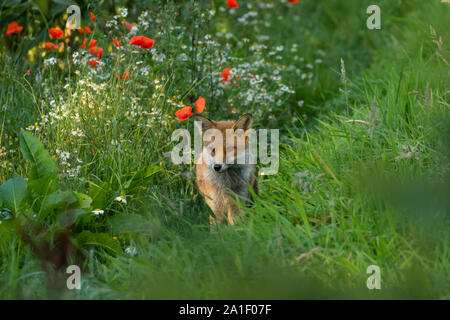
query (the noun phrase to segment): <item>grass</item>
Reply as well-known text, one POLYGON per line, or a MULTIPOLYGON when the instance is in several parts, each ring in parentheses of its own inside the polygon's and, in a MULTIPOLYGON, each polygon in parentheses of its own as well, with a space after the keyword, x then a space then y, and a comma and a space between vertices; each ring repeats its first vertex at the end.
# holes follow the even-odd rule
MULTIPOLYGON (((55 65, 42 68, 42 56, 31 64, 32 77, 23 76, 26 70, 19 57, 1 55, 0 66, 11 82, 1 79, 0 98, 5 167, 0 171, 0 181, 7 181, 14 172, 28 178, 33 168, 21 155, 18 144, 19 130, 37 122, 40 129, 28 128, 42 140, 59 167, 59 188, 86 194, 92 199, 91 209, 101 208, 106 214, 78 221, 70 228, 64 228, 59 218, 69 207, 47 212, 43 203, 47 195, 34 196, 29 210, 8 213, 0 225, 0 297, 4 299, 23 298, 133 299, 172 298, 216 299, 239 298, 448 298, 449 286, 449 126, 448 6, 437 2, 382 2, 382 30, 370 31, 365 28, 365 1, 328 1, 325 5, 310 1, 295 7, 274 2, 274 9, 252 3, 258 16, 234 22, 249 11, 243 5, 238 13, 221 12, 219 0, 214 5, 217 13, 208 19, 201 17, 209 3, 164 4, 146 33, 156 35, 156 54, 128 48, 106 54, 96 73, 85 63, 74 63, 72 52, 50 53, 66 65, 62 70, 55 65), (178 109, 168 98, 191 105, 200 94, 207 99, 207 117, 229 119, 247 111, 255 114, 256 127, 280 128, 280 169, 276 175, 260 177, 260 191, 252 208, 246 208, 243 220, 211 234, 208 222, 209 209, 196 189, 192 165, 173 166, 163 154, 171 149, 170 134, 176 128, 192 128, 190 121, 177 123, 173 113, 178 109), (64 229, 83 255, 69 255, 68 262, 82 266, 82 289, 74 292, 65 289, 65 268, 48 262, 63 251, 57 239, 64 229), (371 265, 380 266, 382 290, 367 290, 367 269, 371 265), (222 88, 219 73, 227 66, 243 77, 234 87, 222 88), (81 242, 80 234, 87 231, 109 237, 96 245, 81 242), (40 123, 42 115, 67 104, 68 115, 40 123), (264 75, 263 87, 254 86, 244 75, 264 75), (127 70, 133 71, 128 82, 111 75, 127 70), (37 249, 21 235, 21 228, 34 236, 37 249), (441 49, 430 32, 430 24, 443 40, 441 49), (217 42, 206 45, 198 42, 210 33, 217 42), (251 91, 265 87, 267 93, 259 100, 251 91), (283 83, 296 93, 278 92, 283 83), (127 205, 113 200, 120 195, 126 195, 127 205), (254 43, 267 45, 268 49, 250 49, 254 43), (345 66, 345 82, 341 71, 341 57, 345 66), (282 80, 268 80, 277 72, 282 80), (78 128, 85 136, 70 134, 78 128), (278 45, 285 47, 277 53, 271 54, 278 45), (48 243, 50 255, 40 245, 48 243), (71 154, 68 158, 61 155, 62 150, 71 154)), ((105 28, 99 24, 91 36, 106 47, 118 30, 105 28)), ((82 55, 81 40, 73 39, 72 49, 82 55)), ((119 40, 126 44, 126 33, 119 40)))

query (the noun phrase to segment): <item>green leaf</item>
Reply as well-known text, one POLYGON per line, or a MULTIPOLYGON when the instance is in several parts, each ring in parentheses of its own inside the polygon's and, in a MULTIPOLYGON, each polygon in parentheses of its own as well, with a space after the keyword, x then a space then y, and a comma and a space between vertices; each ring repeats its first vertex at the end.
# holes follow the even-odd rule
POLYGON ((146 219, 144 216, 136 214, 120 214, 115 217, 113 221, 113 230, 114 234, 133 232, 149 236, 155 236, 161 226, 159 220, 154 219, 150 220, 146 219))
POLYGON ((80 221, 81 219, 85 219, 88 217, 92 217, 92 216, 89 211, 88 211, 84 209, 69 209, 62 212, 58 215, 58 224, 62 227, 66 227, 64 228, 70 227, 75 223, 80 221))
POLYGON ((77 193, 75 194, 78 200, 79 206, 79 208, 84 209, 89 209, 91 208, 92 200, 93 202, 92 198, 85 194, 79 193, 77 193))
POLYGON ((160 166, 152 165, 150 165, 136 172, 133 177, 126 182, 124 186, 124 189, 132 189, 138 185, 144 186, 146 184, 150 181, 153 175, 163 170, 160 166))
POLYGON ((14 175, 11 179, 8 180, 0 186, 0 198, 2 205, 14 212, 18 211, 24 202, 27 196, 28 187, 26 181, 22 177, 18 175, 14 175))
POLYGON ((56 209, 59 211, 64 210, 79 201, 73 192, 69 190, 67 191, 57 190, 57 191, 45 197, 44 201, 42 203, 41 207, 41 211, 47 215, 51 213, 56 209))
POLYGON ((35 137, 27 131, 22 131, 20 135, 20 143, 23 156, 32 163, 32 168, 29 179, 30 190, 31 189, 38 194, 47 194, 56 190, 58 186, 57 182, 58 176, 58 170, 55 163, 39 139, 35 137), (32 180, 36 180, 34 184, 32 180))
POLYGON ((77 238, 78 244, 82 246, 91 245, 99 246, 107 249, 115 253, 123 252, 119 242, 113 239, 109 234, 103 233, 94 233, 90 231, 85 230, 80 233, 77 238))
POLYGON ((98 185, 91 182, 90 183, 89 191, 88 193, 91 198, 92 198, 92 202, 91 205, 95 208, 102 208, 106 202, 107 199, 110 191, 109 185, 107 182, 103 182, 98 185))
POLYGON ((23 130, 20 135, 20 140, 21 150, 24 158, 32 162, 32 165, 36 167, 37 178, 53 175, 57 175, 58 171, 56 164, 48 153, 41 141, 28 132, 23 130))

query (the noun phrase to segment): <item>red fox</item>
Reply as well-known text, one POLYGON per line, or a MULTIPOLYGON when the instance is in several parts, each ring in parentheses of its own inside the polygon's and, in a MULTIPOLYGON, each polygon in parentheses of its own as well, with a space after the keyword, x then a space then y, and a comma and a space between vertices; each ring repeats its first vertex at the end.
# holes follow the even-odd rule
POLYGON ((201 121, 204 146, 201 154, 197 161, 196 170, 197 185, 206 202, 214 213, 215 217, 210 216, 211 225, 222 224, 226 218, 230 224, 234 224, 236 219, 240 216, 238 201, 242 202, 247 205, 251 204, 252 200, 249 185, 257 194, 257 170, 255 164, 250 163, 249 156, 248 130, 251 128, 252 118, 252 114, 245 114, 236 121, 214 121, 197 115, 194 120, 201 121), (209 132, 213 132, 214 141, 208 141, 207 136, 209 132), (241 142, 241 146, 236 145, 236 139, 241 142))

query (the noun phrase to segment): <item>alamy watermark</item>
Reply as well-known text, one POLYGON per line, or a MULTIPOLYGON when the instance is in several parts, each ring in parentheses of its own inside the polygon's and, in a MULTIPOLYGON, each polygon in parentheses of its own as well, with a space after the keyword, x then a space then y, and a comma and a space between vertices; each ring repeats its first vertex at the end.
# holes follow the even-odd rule
POLYGON ((70 15, 67 20, 66 25, 67 29, 77 29, 81 27, 81 11, 79 6, 77 5, 71 5, 67 8, 66 12, 70 15))
POLYGON ((73 290, 75 289, 80 290, 81 288, 81 270, 79 266, 75 265, 71 265, 67 267, 66 272, 66 273, 71 274, 68 278, 66 282, 66 285, 69 290, 73 290))
POLYGON ((381 289, 381 274, 380 267, 376 265, 369 265, 366 271, 367 274, 371 274, 368 278, 366 284, 368 289, 372 290, 375 289, 381 289))
POLYGON ((367 8, 366 12, 367 14, 371 14, 367 20, 366 25, 369 30, 377 29, 381 29, 381 10, 379 6, 377 5, 371 5, 367 8))

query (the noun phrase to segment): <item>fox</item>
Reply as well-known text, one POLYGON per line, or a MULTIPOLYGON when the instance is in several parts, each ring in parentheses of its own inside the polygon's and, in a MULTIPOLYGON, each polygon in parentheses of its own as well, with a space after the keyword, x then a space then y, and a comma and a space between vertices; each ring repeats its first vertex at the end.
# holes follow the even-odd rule
POLYGON ((245 114, 237 120, 216 121, 197 115, 193 119, 200 122, 204 146, 196 164, 196 180, 198 188, 206 203, 211 209, 214 214, 209 216, 211 226, 221 225, 226 221, 233 226, 240 217, 240 207, 238 203, 250 206, 254 203, 250 189, 251 187, 256 195, 258 191, 257 176, 257 166, 249 162, 250 156, 247 130, 251 129, 252 119, 252 114, 245 114), (218 137, 214 136, 214 140, 208 138, 206 133, 211 132, 219 133, 218 137), (240 141, 242 146, 236 145, 236 139, 240 141), (229 141, 231 137, 233 141, 229 141))

